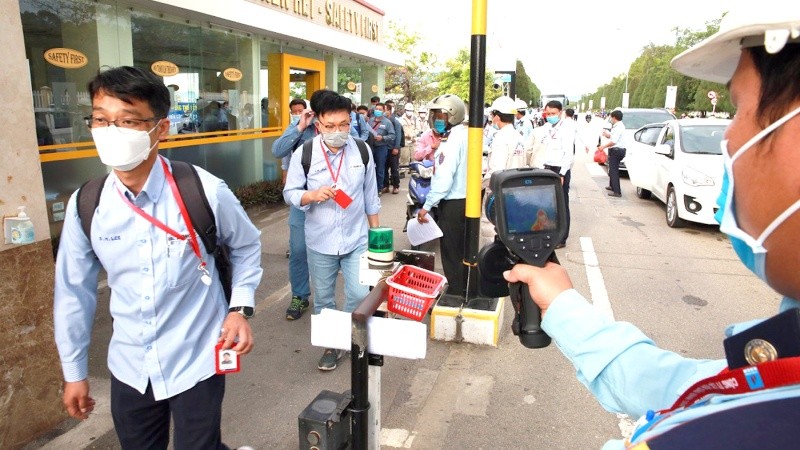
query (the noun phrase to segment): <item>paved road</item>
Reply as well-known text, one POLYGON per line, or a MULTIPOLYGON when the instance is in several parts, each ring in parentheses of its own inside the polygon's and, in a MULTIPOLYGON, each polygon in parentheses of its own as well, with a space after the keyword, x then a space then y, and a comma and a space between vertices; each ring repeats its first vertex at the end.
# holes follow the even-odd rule
MULTIPOLYGON (((606 196, 607 175, 585 155, 577 155, 571 195, 572 231, 566 248, 558 253, 562 264, 569 270, 576 288, 596 304, 597 308, 619 320, 633 322, 663 347, 691 357, 722 358, 722 330, 729 323, 770 315, 777 307, 779 298, 741 266, 723 234, 713 227, 691 225, 683 229, 670 229, 665 225, 663 204, 637 199, 632 186, 623 178, 623 197, 618 199, 606 196)), ((441 449, 600 448, 607 439, 619 438, 629 428, 629 421, 603 410, 574 376, 574 370, 554 346, 535 351, 523 348, 509 330, 511 308, 507 308, 499 348, 429 341, 427 359, 416 361, 387 358, 382 373, 383 448, 441 449)), ((322 349, 310 346, 308 314, 296 322, 285 321, 284 312, 290 297, 285 254, 288 240, 287 209, 280 207, 251 212, 254 222, 262 231, 264 278, 257 294, 257 316, 252 320, 257 348, 243 360, 243 372, 229 376, 223 416, 223 437, 230 446, 250 445, 257 449, 289 449, 298 447, 297 416, 322 389, 342 392, 349 388, 349 365, 325 374, 315 368, 322 349)), ((28 448, 71 448, 118 449, 108 415, 99 412, 75 429, 73 420, 28 448)), ((93 394, 107 407, 107 373, 104 360, 111 322, 100 307, 92 353, 93 394)), ((381 223, 395 228, 395 248, 409 248, 402 227, 407 179, 402 181, 401 195, 384 194, 381 223)))

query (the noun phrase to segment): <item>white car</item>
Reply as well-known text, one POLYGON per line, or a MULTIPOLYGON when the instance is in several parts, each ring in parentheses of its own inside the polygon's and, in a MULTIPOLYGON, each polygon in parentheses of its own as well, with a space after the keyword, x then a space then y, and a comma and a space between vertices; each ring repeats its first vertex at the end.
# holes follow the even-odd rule
POLYGON ((723 119, 680 119, 645 125, 634 132, 632 142, 628 141, 626 159, 630 181, 636 188, 638 197, 644 199, 654 196, 666 204, 666 221, 669 227, 682 227, 685 221, 707 224, 717 224, 714 215, 718 208, 716 202, 720 192, 723 172, 723 158, 720 144, 725 130, 731 121, 723 119))

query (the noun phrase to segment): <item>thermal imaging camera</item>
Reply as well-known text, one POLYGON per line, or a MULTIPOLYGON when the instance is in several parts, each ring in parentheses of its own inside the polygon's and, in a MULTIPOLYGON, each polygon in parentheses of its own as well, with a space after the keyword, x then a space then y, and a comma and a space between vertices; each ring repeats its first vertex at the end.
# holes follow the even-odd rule
POLYGON ((496 172, 491 175, 490 191, 485 201, 485 213, 495 226, 496 234, 495 240, 481 249, 478 255, 478 266, 481 294, 488 297, 510 296, 517 315, 512 329, 519 337, 522 344, 529 348, 540 348, 549 345, 550 339, 540 326, 541 312, 530 297, 528 287, 521 283, 508 284, 501 274, 519 262, 542 267, 549 261, 558 262, 555 256, 555 247, 567 233, 566 206, 563 194, 561 177, 552 171, 540 169, 521 168, 496 172))

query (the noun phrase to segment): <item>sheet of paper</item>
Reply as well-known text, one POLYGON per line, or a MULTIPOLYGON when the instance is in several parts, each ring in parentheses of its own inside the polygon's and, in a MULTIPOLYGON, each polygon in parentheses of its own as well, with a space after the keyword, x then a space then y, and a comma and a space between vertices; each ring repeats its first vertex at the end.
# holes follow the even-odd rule
POLYGON ((427 326, 423 323, 409 320, 373 317, 369 317, 368 322, 368 337, 369 341, 368 348, 370 353, 409 359, 424 359, 426 355, 427 337, 427 326))
POLYGON ((351 350, 351 314, 336 310, 330 309, 323 309, 320 314, 311 315, 311 343, 315 346, 345 350, 351 350))
POLYGON ((427 223, 421 223, 414 217, 413 217, 407 221, 407 237, 412 245, 417 246, 443 236, 443 234, 441 230, 435 222, 430 217, 427 223))
MULTIPOLYGON (((408 359, 425 359, 427 346, 427 327, 424 323, 408 320, 374 317, 370 317, 367 322, 368 338, 368 351, 375 354, 408 359)), ((351 349, 351 337, 352 329, 351 314, 331 309, 324 309, 320 314, 311 316, 311 342, 314 346, 347 350, 351 349)))

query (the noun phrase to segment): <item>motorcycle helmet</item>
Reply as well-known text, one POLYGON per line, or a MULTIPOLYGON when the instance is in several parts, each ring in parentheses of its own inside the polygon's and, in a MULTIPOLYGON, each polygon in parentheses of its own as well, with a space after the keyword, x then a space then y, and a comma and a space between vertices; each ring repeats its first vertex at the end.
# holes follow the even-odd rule
MULTIPOLYGON (((449 115, 447 121, 451 127, 462 123, 466 116, 466 108, 464 102, 457 96, 453 94, 445 94, 436 97, 432 101, 428 103, 427 108, 430 111, 441 110, 449 115)), ((432 129, 434 126, 435 114, 431 113, 429 116, 429 122, 432 129)))

